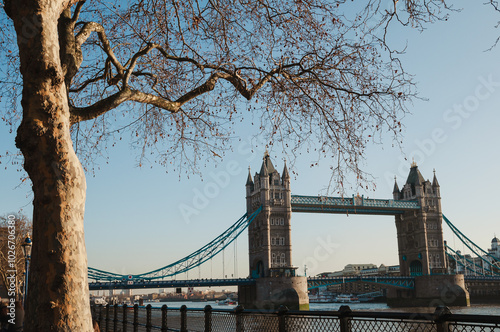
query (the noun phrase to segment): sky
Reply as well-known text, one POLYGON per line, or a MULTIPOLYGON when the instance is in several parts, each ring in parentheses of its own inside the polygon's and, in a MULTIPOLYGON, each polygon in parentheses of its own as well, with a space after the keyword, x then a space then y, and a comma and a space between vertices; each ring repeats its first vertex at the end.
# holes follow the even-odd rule
MULTIPOLYGON (((392 35, 395 43, 407 44, 406 54, 402 56, 406 70, 414 75, 420 96, 427 100, 416 100, 409 107, 411 114, 404 119, 404 140, 402 148, 392 147, 391 140, 368 146, 364 169, 376 178, 376 191, 358 193, 373 198, 391 198, 395 175, 401 189, 407 176, 412 158, 417 163, 424 178, 432 180, 434 168, 441 187, 443 213, 465 234, 484 249, 489 247, 494 234, 500 235, 500 225, 497 208, 500 185, 499 171, 500 111, 500 46, 488 51, 500 34, 500 29, 494 29, 500 14, 476 1, 453 1, 454 6, 463 10, 452 14, 447 22, 438 22, 428 26, 422 33, 403 28, 392 35)), ((98 171, 87 175, 87 195, 85 219, 85 237, 89 266, 117 273, 130 274, 146 272, 168 264, 198 249, 224 231, 245 213, 245 185, 249 165, 253 173, 259 170, 265 149, 253 151, 246 142, 251 135, 244 131, 239 141, 234 142, 234 152, 228 153, 222 161, 201 169, 204 178, 193 176, 187 178, 157 165, 138 167, 136 156, 140 151, 130 150, 128 142, 121 142, 107 152, 109 158, 100 162, 98 171)), ((292 217, 292 261, 302 275, 306 264, 308 275, 329 271, 341 270, 345 265, 366 263, 392 265, 398 264, 396 232, 394 217, 386 216, 324 215, 295 213, 292 217)), ((236 248, 232 246, 225 250, 224 257, 215 257, 214 261, 177 278, 248 276, 248 241, 246 232, 238 239, 236 248), (234 263, 235 251, 237 259, 236 268, 234 263)), ((21 210, 30 215, 32 195, 28 183, 20 183, 25 174, 2 160, 0 176, 0 214, 21 210)), ((324 189, 329 178, 329 163, 323 160, 318 167, 308 167, 316 156, 304 154, 296 161, 291 183, 292 195, 316 195, 324 189)), ((14 140, 15 134, 2 124, 0 128, 0 151, 15 151, 14 140)), ((271 149, 270 154, 276 168, 281 172, 284 156, 271 149)), ((444 237, 452 247, 465 251, 445 226, 444 237)))

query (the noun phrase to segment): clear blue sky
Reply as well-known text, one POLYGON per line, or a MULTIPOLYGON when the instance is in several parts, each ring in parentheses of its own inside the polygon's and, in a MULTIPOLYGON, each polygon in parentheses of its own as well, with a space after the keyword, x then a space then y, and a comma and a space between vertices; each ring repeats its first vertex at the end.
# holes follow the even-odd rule
MULTIPOLYGON (((424 177, 432 180, 432 172, 435 167, 441 187, 443 212, 460 229, 483 248, 488 248, 495 232, 500 236, 500 225, 497 208, 500 186, 499 167, 500 113, 500 46, 485 53, 500 33, 494 26, 500 18, 491 8, 472 1, 453 1, 455 6, 464 8, 462 12, 452 13, 449 21, 429 25, 423 33, 400 28, 393 37, 395 42, 409 44, 403 58, 407 71, 414 74, 420 93, 427 101, 417 100, 409 107, 413 114, 405 118, 405 139, 402 152, 388 140, 382 145, 371 145, 367 152, 365 169, 377 178, 377 190, 363 195, 377 198, 392 198, 393 176, 397 176, 400 188, 406 177, 413 156, 424 177)), ((227 228, 245 212, 245 182, 249 165, 254 173, 259 169, 264 149, 252 153, 247 145, 236 141, 234 152, 227 155, 222 162, 202 169, 203 181, 197 176, 185 177, 156 165, 139 168, 135 158, 136 151, 130 150, 126 141, 108 151, 110 161, 101 160, 99 170, 87 176, 87 197, 85 221, 86 241, 89 266, 119 273, 141 273, 168 264, 204 245, 227 228), (197 193, 212 188, 214 183, 220 190, 205 204, 194 206, 193 200, 197 193), (227 182, 218 185, 212 176, 237 165, 227 182), (198 207, 199 214, 186 219, 180 211, 185 206, 198 207)), ((307 263, 310 273, 339 270, 349 263, 398 264, 396 232, 393 217, 294 214, 292 224, 293 264, 301 268, 307 263), (327 250, 321 247, 330 242, 327 250)), ((5 213, 22 209, 31 214, 30 186, 19 183, 24 174, 2 161, 0 212, 5 213)), ((295 165, 298 176, 292 178, 292 194, 316 195, 325 187, 329 174, 328 162, 324 161, 316 168, 308 168, 314 156, 302 155, 295 165)), ((222 258, 216 258, 212 264, 190 273, 190 276, 215 277, 222 276, 222 258)), ((238 241, 238 276, 247 276, 247 234, 238 241)), ((0 151, 15 151, 13 134, 3 124, 0 128, 0 151)), ((233 274, 233 248, 226 252, 226 275, 233 274)), ((271 150, 274 165, 281 172, 283 165, 282 156, 271 150)), ((447 228, 444 236, 453 247, 454 240, 447 228)), ((249 132, 242 135, 241 140, 247 140, 249 132)))

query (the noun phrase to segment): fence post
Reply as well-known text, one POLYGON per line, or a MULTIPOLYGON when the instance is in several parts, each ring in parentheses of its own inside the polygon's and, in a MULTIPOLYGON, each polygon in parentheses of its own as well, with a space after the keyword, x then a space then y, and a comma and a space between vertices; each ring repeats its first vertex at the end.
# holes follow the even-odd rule
POLYGON ((109 332, 109 313, 110 305, 109 302, 106 306, 106 310, 105 325, 105 331, 108 332, 109 332))
POLYGON ((151 308, 152 308, 151 304, 148 304, 146 307, 146 330, 147 332, 151 332, 152 325, 151 318, 151 308))
POLYGON ((350 332, 351 330, 351 319, 350 315, 352 311, 349 306, 341 306, 339 309, 340 330, 342 332, 350 332))
POLYGON ((139 321, 138 320, 138 311, 139 309, 138 304, 135 304, 134 307, 134 311, 133 328, 134 332, 138 332, 139 321))
POLYGON ((279 328, 279 332, 286 332, 286 315, 288 311, 288 308, 285 306, 281 305, 278 309, 278 314, 279 328))
POLYGON ((127 318, 127 310, 128 308, 126 304, 123 305, 122 322, 122 332, 127 332, 127 323, 128 325, 127 318))
POLYGON ((206 305, 204 309, 205 316, 204 317, 205 324, 203 325, 205 326, 204 331, 207 332, 211 332, 212 330, 212 308, 210 305, 206 305))
POLYGON ((180 331, 183 332, 187 332, 187 309, 186 305, 182 305, 180 309, 181 318, 180 325, 180 331))
POLYGON ((244 309, 243 306, 239 305, 234 309, 234 310, 236 317, 236 332, 242 332, 244 331, 243 316, 244 309))
POLYGON ((161 309, 162 315, 162 320, 161 331, 163 332, 167 332, 168 330, 167 317, 168 309, 167 305, 163 305, 161 309))
POLYGON ((113 313, 113 332, 119 331, 118 330, 118 309, 119 307, 117 303, 115 303, 113 313))
POLYGON ((435 311, 434 314, 434 320, 436 324, 437 332, 449 332, 449 321, 447 320, 447 316, 452 314, 449 308, 445 306, 437 306, 435 311))

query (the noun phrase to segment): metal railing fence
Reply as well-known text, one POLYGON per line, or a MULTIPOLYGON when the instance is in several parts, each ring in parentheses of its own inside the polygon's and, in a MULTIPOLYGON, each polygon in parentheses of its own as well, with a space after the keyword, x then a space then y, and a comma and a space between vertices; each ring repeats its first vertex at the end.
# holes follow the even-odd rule
POLYGON ((145 307, 109 304, 105 306, 99 305, 92 305, 92 315, 99 325, 101 332, 149 332, 153 331, 206 332, 319 332, 327 331, 336 332, 359 332, 364 331, 379 332, 500 332, 500 316, 452 314, 447 307, 439 307, 432 313, 420 313, 353 311, 347 306, 340 307, 339 311, 293 311, 281 306, 278 311, 248 310, 239 306, 234 309, 214 309, 209 305, 202 309, 188 309, 184 305, 179 309, 171 309, 165 305, 160 308, 153 308, 150 304, 145 307))

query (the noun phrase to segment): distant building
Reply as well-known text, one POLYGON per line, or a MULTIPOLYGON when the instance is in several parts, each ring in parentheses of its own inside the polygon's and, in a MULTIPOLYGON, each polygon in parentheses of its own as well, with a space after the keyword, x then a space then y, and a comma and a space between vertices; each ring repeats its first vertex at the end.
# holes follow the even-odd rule
POLYGON ((490 255, 498 259, 500 259, 500 241, 496 236, 492 239, 491 243, 491 247, 492 248, 488 249, 489 256, 490 255))
MULTIPOLYGON (((347 264, 343 270, 334 272, 323 272, 316 276, 321 277, 342 277, 365 276, 365 277, 372 276, 400 276, 400 270, 399 265, 387 266, 382 264, 378 267, 374 264, 347 264)), ((359 294, 382 291, 384 293, 385 286, 358 281, 356 282, 347 282, 340 284, 329 286, 327 287, 328 291, 336 293, 348 293, 359 294)))
POLYGON ((376 268, 366 269, 360 271, 360 275, 363 276, 399 276, 400 274, 400 270, 399 265, 387 266, 381 263, 380 267, 376 268))
POLYGON ((391 275, 396 276, 400 274, 399 265, 389 266, 382 264, 378 267, 374 264, 347 264, 343 270, 334 272, 324 272, 317 275, 319 277, 338 277, 361 276, 376 276, 374 275, 383 276, 391 275))
POLYGON ((344 267, 343 274, 345 276, 355 276, 360 275, 363 270, 368 270, 372 269, 377 268, 377 266, 373 264, 349 264, 344 267))

